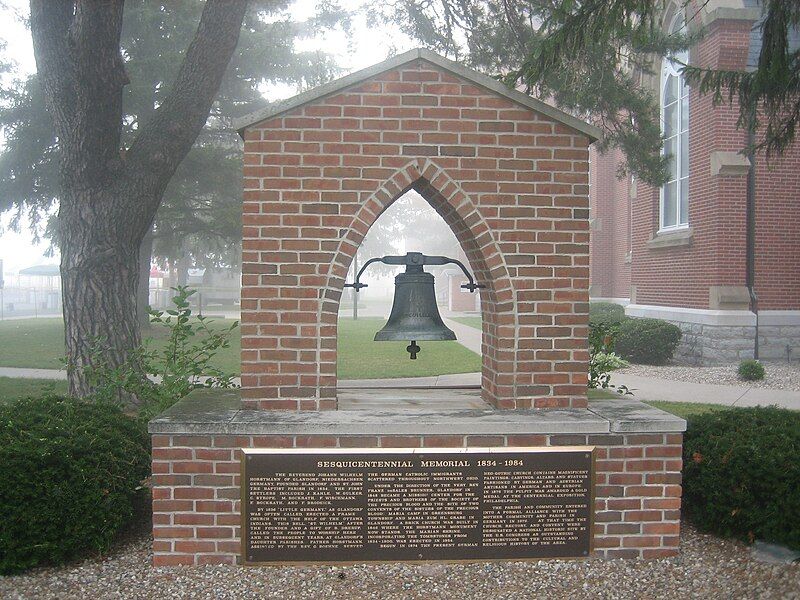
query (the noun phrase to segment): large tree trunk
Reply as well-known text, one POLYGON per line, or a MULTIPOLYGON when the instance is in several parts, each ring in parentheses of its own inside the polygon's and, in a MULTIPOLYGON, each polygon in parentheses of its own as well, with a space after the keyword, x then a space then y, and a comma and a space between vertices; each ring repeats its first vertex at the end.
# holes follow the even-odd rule
POLYGON ((178 259, 176 265, 176 286, 188 286, 188 271, 192 266, 192 259, 186 254, 182 254, 178 259))
MULTIPOLYGON (((92 394, 92 384, 88 371, 106 366, 114 368, 124 364, 135 367, 130 361, 131 351, 139 346, 140 336, 137 320, 136 299, 139 275, 139 246, 136 242, 136 236, 122 236, 116 223, 108 219, 106 213, 132 200, 128 197, 104 190, 97 193, 73 194, 66 190, 59 211, 59 221, 63 231, 68 232, 61 241, 61 265, 66 349, 69 362, 69 395, 83 397, 92 394), (87 201, 87 196, 91 196, 94 201, 87 201)), ((129 404, 138 405, 138 399, 132 396, 121 398, 129 404)))
MULTIPOLYGON (((127 364, 140 340, 136 307, 141 243, 152 223, 168 182, 194 142, 204 124, 237 41, 248 0, 207 0, 196 34, 188 48, 170 92, 139 131, 128 149, 121 148, 122 90, 129 82, 120 48, 124 1, 31 0, 31 29, 37 68, 58 139, 60 158, 60 201, 59 216, 64 319, 70 393, 82 397, 94 392, 87 368, 106 366, 112 369, 127 364)), ((135 403, 135 397, 123 399, 135 403)))

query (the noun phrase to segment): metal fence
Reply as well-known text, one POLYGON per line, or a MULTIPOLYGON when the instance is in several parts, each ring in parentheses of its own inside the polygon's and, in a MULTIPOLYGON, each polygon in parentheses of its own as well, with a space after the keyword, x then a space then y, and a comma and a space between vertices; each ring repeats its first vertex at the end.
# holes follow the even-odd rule
MULTIPOLYGON (((62 315, 62 299, 61 290, 57 288, 30 286, 8 286, 0 289, 0 320, 28 318, 50 318, 62 315)), ((225 314, 238 312, 240 292, 238 287, 198 287, 195 294, 191 296, 190 303, 195 314, 225 314)), ((148 290, 150 306, 157 310, 163 310, 171 307, 175 291, 168 288, 152 287, 148 290)))

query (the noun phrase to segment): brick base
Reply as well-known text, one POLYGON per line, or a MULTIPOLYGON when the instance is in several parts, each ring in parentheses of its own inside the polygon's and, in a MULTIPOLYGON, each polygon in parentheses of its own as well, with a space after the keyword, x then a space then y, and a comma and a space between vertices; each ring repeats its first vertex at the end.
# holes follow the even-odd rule
POLYGON ((594 555, 606 558, 656 558, 676 555, 679 551, 681 493, 682 433, 621 433, 614 434, 408 435, 379 436, 371 435, 198 435, 156 434, 152 436, 153 456, 153 476, 152 480, 154 553, 154 566, 220 564, 237 564, 240 559, 240 448, 338 447, 343 448, 366 447, 400 448, 421 447, 542 446, 596 445, 596 482, 594 555))

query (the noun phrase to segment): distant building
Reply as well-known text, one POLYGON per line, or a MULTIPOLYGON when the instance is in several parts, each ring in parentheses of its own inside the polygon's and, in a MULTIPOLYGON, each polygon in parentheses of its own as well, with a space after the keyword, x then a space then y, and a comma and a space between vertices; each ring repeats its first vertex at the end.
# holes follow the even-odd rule
POLYGON ((59 265, 37 265, 19 270, 17 274, 6 278, 0 294, 0 318, 11 316, 38 316, 48 314, 58 314, 61 310, 61 279, 59 265))
MULTIPOLYGON (((616 176, 620 153, 591 154, 591 299, 624 303, 629 316, 662 318, 679 324, 684 334, 678 357, 691 363, 708 364, 737 361, 754 355, 756 324, 760 359, 800 358, 800 144, 796 143, 780 158, 768 161, 759 153, 753 164, 739 152, 746 144, 746 132, 737 128, 738 106, 712 106, 712 99, 685 85, 676 65, 667 58, 643 84, 658 91, 667 151, 674 156, 671 180, 659 189, 616 176), (748 249, 748 222, 755 226, 751 259, 748 249), (752 210, 748 213, 748 193, 752 210)), ((705 67, 739 69, 754 68, 761 48, 761 10, 755 0, 717 0, 684 10, 693 18, 689 30, 702 23, 707 33, 681 60, 705 67)), ((685 26, 683 3, 670 5, 663 20, 665 29, 676 32, 685 26)), ((792 42, 796 47, 800 39, 795 32, 792 42)))

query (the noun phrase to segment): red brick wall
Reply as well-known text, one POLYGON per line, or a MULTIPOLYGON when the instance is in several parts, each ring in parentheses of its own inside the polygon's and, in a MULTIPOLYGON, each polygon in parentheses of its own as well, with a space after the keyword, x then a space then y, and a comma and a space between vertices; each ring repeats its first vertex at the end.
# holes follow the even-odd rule
POLYGON ((153 545, 155 566, 206 564, 234 564, 239 560, 241 527, 240 502, 240 448, 325 447, 467 447, 596 445, 594 555, 608 558, 656 558, 678 555, 681 499, 682 434, 636 434, 570 435, 541 435, 333 436, 319 435, 297 436, 263 435, 153 435, 153 545))
POLYGON ((336 408, 336 342, 338 305, 344 280, 356 248, 380 213, 407 190, 414 187, 452 227, 479 282, 489 286, 481 292, 483 324, 483 397, 498 408, 586 406, 588 294, 588 138, 546 117, 419 60, 249 128, 245 134, 242 318, 242 387, 246 407, 311 410, 336 408))
POLYGON ((617 177, 617 169, 623 160, 622 151, 613 149, 602 155, 592 148, 590 152, 590 210, 594 224, 591 230, 590 266, 592 291, 594 296, 606 298, 628 298, 630 293, 630 263, 626 260, 630 247, 630 181, 628 177, 622 178, 617 177))
POLYGON ((768 159, 761 153, 756 158, 756 221, 755 288, 759 298, 759 309, 764 310, 800 310, 800 143, 795 142, 781 157, 768 159))
MULTIPOLYGON (((633 234, 632 283, 636 288, 636 303, 709 309, 709 286, 744 285, 745 261, 745 234, 746 177, 711 177, 710 158, 712 151, 738 152, 744 145, 744 133, 736 129, 738 108, 726 104, 714 107, 710 96, 700 96, 696 89, 690 91, 690 154, 689 223, 692 230, 691 246, 686 247, 651 249, 645 243, 654 236, 659 226, 659 190, 640 184, 633 209, 633 234)), ((705 37, 692 49, 691 60, 695 64, 720 68, 745 68, 751 23, 744 21, 718 20, 711 25, 705 37)))

